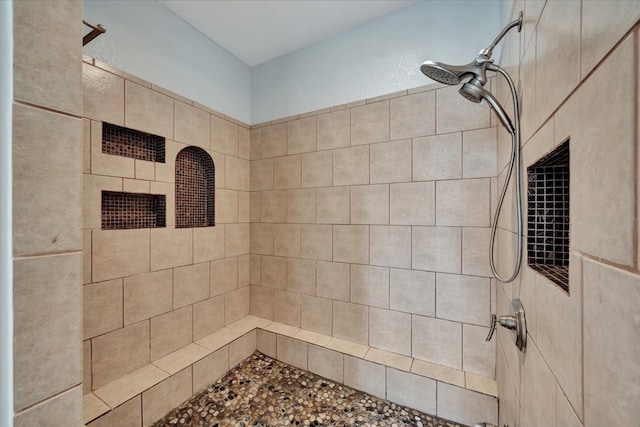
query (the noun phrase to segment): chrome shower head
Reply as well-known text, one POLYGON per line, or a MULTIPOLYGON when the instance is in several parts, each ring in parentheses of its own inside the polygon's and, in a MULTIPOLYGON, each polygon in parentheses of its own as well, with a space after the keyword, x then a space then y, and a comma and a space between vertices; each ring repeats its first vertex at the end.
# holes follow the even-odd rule
POLYGON ((515 129, 510 119, 497 99, 488 91, 484 88, 482 83, 475 79, 474 79, 466 83, 459 89, 459 93, 466 99, 475 103, 479 103, 484 99, 496 113, 504 126, 512 134, 514 134, 515 129))
POLYGON ((460 83, 460 77, 455 73, 451 71, 452 66, 433 61, 425 61, 420 68, 423 74, 435 81, 445 84, 450 85, 455 85, 460 83))

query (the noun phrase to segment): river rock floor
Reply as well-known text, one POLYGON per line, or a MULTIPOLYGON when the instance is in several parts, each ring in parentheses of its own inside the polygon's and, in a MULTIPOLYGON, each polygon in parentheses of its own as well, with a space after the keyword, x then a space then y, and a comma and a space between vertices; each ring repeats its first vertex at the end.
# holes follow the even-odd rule
POLYGON ((277 361, 256 351, 255 353, 232 370, 228 374, 169 413, 162 419, 155 423, 153 427, 196 426, 215 427, 238 426, 402 426, 429 427, 461 427, 465 426, 398 405, 277 361))

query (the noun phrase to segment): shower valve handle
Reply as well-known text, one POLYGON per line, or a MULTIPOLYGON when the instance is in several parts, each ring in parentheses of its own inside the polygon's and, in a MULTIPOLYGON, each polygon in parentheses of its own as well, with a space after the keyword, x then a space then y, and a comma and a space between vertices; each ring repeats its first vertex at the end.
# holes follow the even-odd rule
POLYGON ((513 299, 510 305, 510 314, 508 315, 496 316, 496 314, 491 314, 490 323, 490 329, 486 340, 487 342, 491 340, 496 328, 496 325, 499 324, 503 327, 510 330, 515 344, 521 352, 525 352, 526 348, 526 336, 527 332, 526 325, 526 321, 523 307, 519 299, 513 299))

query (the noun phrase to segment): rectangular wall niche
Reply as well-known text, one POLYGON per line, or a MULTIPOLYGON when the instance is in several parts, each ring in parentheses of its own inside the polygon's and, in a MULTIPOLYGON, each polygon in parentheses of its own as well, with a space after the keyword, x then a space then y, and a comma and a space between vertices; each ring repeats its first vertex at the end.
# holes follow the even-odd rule
POLYGON ((528 232, 527 236, 528 260, 529 266, 568 292, 569 288, 568 279, 569 255, 569 158, 569 142, 568 140, 534 164, 527 168, 528 176, 528 232))
POLYGON ((165 163, 165 138, 163 137, 119 126, 104 122, 102 126, 102 153, 132 158, 140 160, 165 163))
POLYGON ((102 229, 124 229, 151 228, 166 227, 166 195, 160 195, 102 191, 102 229))

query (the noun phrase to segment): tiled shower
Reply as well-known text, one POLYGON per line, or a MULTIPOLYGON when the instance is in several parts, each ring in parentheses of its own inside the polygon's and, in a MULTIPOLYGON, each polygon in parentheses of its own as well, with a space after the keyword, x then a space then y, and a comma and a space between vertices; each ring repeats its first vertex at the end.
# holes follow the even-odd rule
MULTIPOLYGON (((76 28, 67 23, 81 20, 82 4, 14 2, 15 63, 14 116, 14 425, 114 425, 114 413, 123 424, 148 425, 222 375, 255 350, 369 393, 467 424, 487 422, 502 426, 568 426, 633 425, 640 415, 638 231, 638 15, 637 2, 549 1, 504 2, 513 19, 522 9, 525 18, 522 32, 507 35, 499 61, 521 86, 523 131, 522 157, 525 170, 569 139, 570 149, 570 208, 568 292, 526 264, 513 284, 493 280, 487 257, 497 193, 504 182, 510 137, 486 105, 477 106, 460 97, 455 87, 433 84, 252 126, 81 54, 76 28), (189 161, 210 158, 214 166, 214 212, 204 205, 204 227, 176 219, 176 158, 187 147, 197 148, 189 161), (104 127, 114 125, 164 139, 161 156, 145 159, 104 153, 104 127), (526 353, 518 352, 508 331, 499 327, 496 339, 486 343, 491 313, 506 314, 512 298, 520 298, 526 310, 529 335, 526 353), (117 212, 123 205, 165 212, 162 221, 134 227, 105 227, 105 212, 117 212), (46 21, 59 35, 55 51, 33 41, 32 28, 46 21)), ((506 272, 513 263, 516 225, 512 201, 508 197, 498 223, 498 268, 506 272)), ((488 85, 510 112, 507 88, 495 77, 488 85)))

